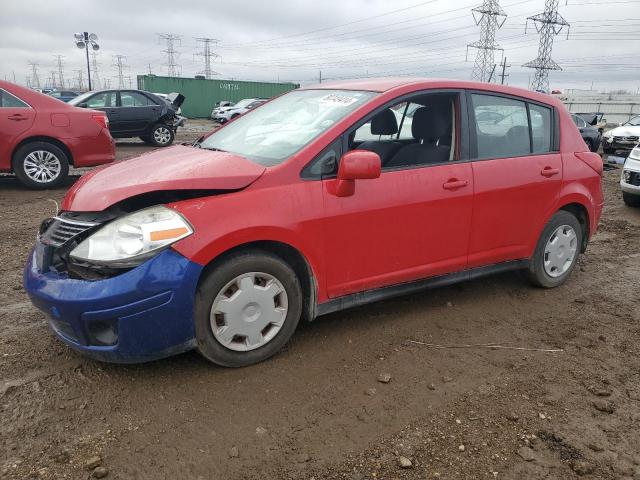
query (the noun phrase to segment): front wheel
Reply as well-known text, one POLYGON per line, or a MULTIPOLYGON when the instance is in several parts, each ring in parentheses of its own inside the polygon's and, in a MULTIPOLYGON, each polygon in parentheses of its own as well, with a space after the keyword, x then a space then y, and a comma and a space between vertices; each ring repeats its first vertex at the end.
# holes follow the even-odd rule
POLYGON ((554 288, 564 283, 573 270, 577 262, 580 252, 583 239, 583 230, 578 220, 572 213, 560 210, 552 217, 545 227, 540 237, 529 266, 527 273, 529 279, 534 285, 545 288, 554 288))
POLYGON ((150 134, 149 138, 152 144, 158 147, 165 147, 170 145, 173 143, 175 135, 174 130, 166 124, 158 124, 153 127, 150 134))
POLYGON ((626 192, 623 192, 623 200, 626 205, 630 207, 633 207, 640 208, 640 195, 631 194, 626 192))
POLYGON ((276 354, 291 338, 300 320, 302 309, 302 292, 299 279, 289 265, 273 254, 258 250, 253 250, 232 255, 221 263, 212 267, 205 275, 197 290, 195 306, 195 324, 197 347, 202 355, 216 364, 227 367, 242 367, 260 362, 276 354))
POLYGON ((38 190, 56 188, 67 177, 69 168, 69 160, 64 152, 57 146, 47 142, 33 142, 25 145, 17 150, 14 155, 12 164, 14 173, 21 183, 28 188, 38 190))

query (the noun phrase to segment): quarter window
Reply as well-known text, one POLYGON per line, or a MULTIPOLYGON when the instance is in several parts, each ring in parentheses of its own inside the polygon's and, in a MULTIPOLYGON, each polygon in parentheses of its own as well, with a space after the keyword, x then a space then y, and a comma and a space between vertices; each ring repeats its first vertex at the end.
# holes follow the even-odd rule
POLYGON ((8 92, 4 90, 0 89, 0 108, 29 108, 29 105, 19 99, 8 92))
POLYGON ((477 142, 477 158, 497 158, 521 156, 532 153, 526 102, 503 97, 479 94, 472 94, 472 106, 475 119, 477 142))

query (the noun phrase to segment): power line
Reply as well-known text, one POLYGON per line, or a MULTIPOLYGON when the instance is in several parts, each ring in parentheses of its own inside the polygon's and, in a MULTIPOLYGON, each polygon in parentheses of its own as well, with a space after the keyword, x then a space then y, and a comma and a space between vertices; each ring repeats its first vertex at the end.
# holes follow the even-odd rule
POLYGON ((551 58, 552 49, 555 36, 559 34, 565 26, 569 29, 569 24, 558 12, 558 6, 559 0, 545 0, 545 12, 527 18, 527 22, 531 20, 540 36, 538 55, 535 59, 522 66, 535 69, 535 74, 531 86, 532 90, 538 90, 549 91, 549 70, 562 70, 560 66, 551 58))
POLYGON ((98 53, 94 51, 94 52, 91 53, 92 59, 92 68, 93 82, 93 86, 95 90, 99 90, 101 88, 101 84, 99 72, 99 63, 97 60, 98 53))
POLYGON ((63 55, 57 54, 59 55, 54 55, 55 60, 56 58, 56 63, 58 71, 58 78, 59 86, 62 88, 66 87, 65 86, 64 71, 63 55))
POLYGON ((38 72, 38 68, 39 64, 35 62, 31 61, 27 62, 31 68, 32 71, 30 81, 30 86, 33 88, 40 88, 40 82, 38 72))
POLYGON ((118 74, 117 76, 118 80, 118 88, 121 89, 125 87, 124 78, 124 68, 128 68, 123 62, 127 57, 123 55, 119 54, 117 55, 113 55, 113 59, 114 63, 111 65, 117 68, 118 74))
POLYGON ((219 57, 216 53, 211 50, 212 44, 217 45, 219 41, 217 39, 202 37, 198 38, 194 38, 197 42, 202 44, 203 50, 195 54, 196 56, 200 56, 204 58, 205 68, 202 72, 197 72, 205 75, 205 79, 211 79, 213 75, 218 75, 218 72, 213 71, 211 67, 212 60, 214 60, 219 57))
POLYGON ((165 65, 167 68, 167 75, 170 77, 175 77, 179 76, 180 66, 176 62, 176 58, 179 54, 176 52, 175 47, 176 44, 180 45, 182 36, 174 34, 166 33, 158 33, 159 40, 166 41, 166 49, 162 51, 167 54, 167 61, 165 65))
POLYGON ((481 27, 480 41, 469 44, 467 47, 478 49, 476 56, 472 73, 472 79, 482 82, 489 81, 490 83, 495 69, 494 54, 496 50, 503 50, 495 40, 496 30, 501 28, 506 20, 507 16, 503 9, 499 5, 498 0, 484 0, 482 5, 471 10, 475 23, 481 27))

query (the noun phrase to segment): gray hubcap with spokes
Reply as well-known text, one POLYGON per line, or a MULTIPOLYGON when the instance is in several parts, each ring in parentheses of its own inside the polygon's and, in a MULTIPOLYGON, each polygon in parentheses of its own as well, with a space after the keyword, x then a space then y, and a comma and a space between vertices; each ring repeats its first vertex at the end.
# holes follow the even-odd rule
POLYGON ((36 150, 27 155, 23 163, 23 168, 26 175, 35 182, 44 184, 49 183, 57 179, 60 174, 62 167, 61 163, 57 156, 51 152, 46 150, 36 150))
POLYGON ((171 139, 171 133, 168 127, 159 127, 154 130, 154 131, 153 135, 156 142, 160 144, 164 144, 168 143, 171 139))
POLYGON ((256 349, 264 345, 273 339, 283 326, 287 315, 288 307, 288 300, 286 290, 280 281, 271 275, 259 272, 249 272, 233 279, 218 293, 213 302, 210 314, 210 323, 214 337, 225 347, 235 351, 248 351, 256 349))
POLYGON ((551 277, 556 278, 561 276, 567 272, 571 267, 576 257, 578 248, 577 241, 577 235, 573 227, 566 225, 562 225, 556 229, 550 237, 545 247, 544 256, 544 268, 546 273, 551 277))

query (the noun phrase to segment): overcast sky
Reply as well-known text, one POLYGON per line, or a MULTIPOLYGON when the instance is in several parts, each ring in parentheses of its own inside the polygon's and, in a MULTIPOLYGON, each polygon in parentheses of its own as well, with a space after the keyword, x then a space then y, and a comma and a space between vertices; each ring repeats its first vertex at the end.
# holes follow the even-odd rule
MULTIPOLYGON (((72 2, 68 0, 2 0, 0 39, 0 77, 24 83, 31 74, 30 61, 37 63, 40 82, 43 86, 56 68, 54 55, 63 54, 65 79, 76 84, 79 69, 86 69, 83 51, 73 45, 73 33, 84 30, 97 33, 101 47, 98 58, 101 81, 109 80, 112 87, 118 85, 112 55, 125 54, 126 72, 135 87, 135 76, 150 71, 159 75, 167 74, 166 44, 159 41, 157 34, 163 32, 183 36, 176 48, 182 76, 193 76, 204 69, 203 59, 195 55, 201 48, 194 37, 211 37, 220 40, 213 50, 220 55, 212 65, 219 78, 316 83, 321 69, 323 78, 334 79, 370 76, 413 75, 469 79, 475 51, 469 50, 469 60, 465 61, 466 45, 479 39, 479 31, 469 10, 483 1, 420 0, 281 0, 275 1, 219 0, 121 0, 72 2)), ((553 58, 564 70, 551 73, 551 88, 594 88, 602 90, 625 88, 635 92, 640 86, 640 1, 574 0, 560 0, 560 12, 571 24, 570 37, 564 31, 555 38, 553 58)), ((508 83, 526 87, 532 71, 521 64, 536 58, 539 38, 531 24, 525 36, 526 17, 543 11, 544 0, 499 0, 508 17, 497 37, 510 65, 508 83)))

